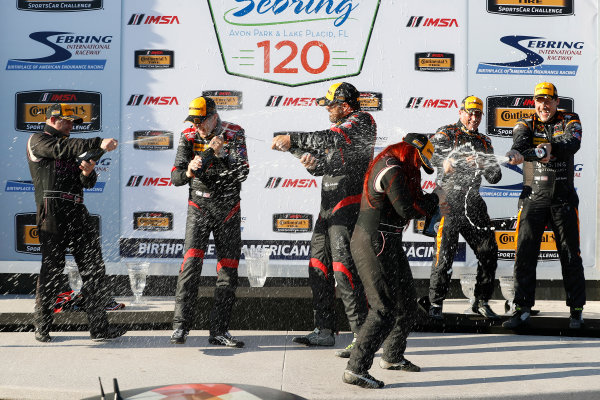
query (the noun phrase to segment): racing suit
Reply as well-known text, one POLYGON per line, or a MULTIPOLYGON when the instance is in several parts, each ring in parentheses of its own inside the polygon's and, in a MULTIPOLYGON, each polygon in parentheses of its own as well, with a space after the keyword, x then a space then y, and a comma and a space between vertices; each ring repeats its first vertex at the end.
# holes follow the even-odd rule
POLYGON ((493 155, 493 149, 490 139, 482 133, 469 131, 459 120, 457 123, 441 127, 430 140, 435 147, 435 151, 432 163, 437 167, 438 175, 436 184, 440 186, 446 191, 447 201, 450 207, 450 214, 441 218, 436 238, 436 249, 431 269, 429 296, 431 303, 441 305, 447 295, 452 273, 452 266, 457 249, 459 233, 463 236, 468 245, 472 248, 478 260, 474 299, 486 301, 492 297, 497 266, 497 244, 488 213, 486 204, 479 194, 482 176, 490 183, 497 183, 502 177, 500 166, 493 155), (467 164, 465 157, 476 154, 484 169, 475 169, 467 164), (449 157, 455 160, 454 172, 448 174, 443 173, 443 161, 449 157), (492 155, 485 158, 486 153, 492 155))
POLYGON ((51 329, 54 300, 62 287, 59 278, 65 267, 65 256, 69 247, 77 264, 83 283, 81 291, 90 329, 92 335, 105 331, 109 326, 104 308, 105 302, 105 266, 102 256, 99 234, 99 227, 93 220, 83 202, 83 188, 93 188, 97 178, 95 170, 86 177, 79 168, 76 157, 87 151, 100 148, 102 141, 100 137, 85 139, 68 137, 51 126, 45 125, 44 131, 31 135, 27 143, 28 163, 35 190, 35 199, 37 208, 36 221, 41 246, 42 260, 40 272, 36 288, 34 323, 36 330, 42 333, 49 333, 51 329))
POLYGON ((574 155, 581 147, 582 129, 578 114, 558 111, 550 121, 544 123, 535 115, 531 118, 520 119, 513 130, 513 149, 522 152, 535 147, 541 143, 551 143, 551 157, 549 163, 525 162, 523 168, 524 184, 520 199, 520 209, 517 222, 517 243, 514 269, 515 279, 515 304, 530 308, 535 302, 536 268, 543 233, 546 225, 552 227, 562 268, 563 282, 566 292, 566 304, 571 307, 582 307, 586 302, 584 271, 580 254, 578 205, 579 201, 574 185, 574 155))
POLYGON ((359 110, 355 110, 326 130, 306 133, 290 133, 291 151, 297 149, 315 154, 322 154, 314 171, 310 171, 315 175, 323 175, 320 210, 311 241, 311 256, 309 264, 309 283, 312 289, 315 326, 320 329, 336 330, 334 308, 336 282, 351 329, 354 333, 358 333, 368 311, 364 290, 350 252, 350 240, 359 210, 364 176, 369 164, 372 159, 376 137, 376 123, 370 114, 359 110))
POLYGON ((174 186, 189 184, 189 192, 184 251, 184 257, 178 279, 176 293, 173 325, 174 329, 190 330, 194 322, 197 309, 196 305, 203 262, 211 231, 213 235, 218 259, 217 268, 217 278, 213 308, 210 315, 210 335, 216 336, 227 332, 232 308, 235 301, 235 293, 238 282, 238 266, 241 250, 241 222, 240 199, 241 184, 247 177, 249 170, 244 131, 240 126, 219 120, 210 137, 202 138, 192 126, 182 132, 171 177, 174 186), (188 165, 197 154, 202 158, 202 166, 191 179, 186 176, 188 165), (219 154, 215 154, 214 150, 208 146, 214 135, 223 137, 224 144, 219 154))
MULTIPOLYGON (((370 308, 366 320, 361 329, 349 360, 347 369, 360 374, 366 373, 371 367, 375 353, 383 343, 383 360, 392 363, 397 363, 403 360, 407 339, 415 320, 417 307, 415 286, 407 257, 403 248, 402 235, 405 226, 410 219, 432 214, 438 205, 438 196, 434 194, 426 194, 412 193, 404 168, 399 160, 392 156, 383 156, 374 165, 369 176, 365 193, 363 193, 360 211, 351 242, 352 255, 355 261, 369 301, 370 308)), ((416 174, 419 183, 417 186, 420 190, 420 174, 416 174)))

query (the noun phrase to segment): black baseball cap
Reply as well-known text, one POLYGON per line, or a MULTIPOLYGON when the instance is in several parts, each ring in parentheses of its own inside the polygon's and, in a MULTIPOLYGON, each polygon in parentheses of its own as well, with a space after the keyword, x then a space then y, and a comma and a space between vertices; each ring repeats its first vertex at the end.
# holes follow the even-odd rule
POLYGON ((184 121, 184 122, 188 121, 196 124, 202 122, 209 117, 216 113, 216 105, 213 99, 209 97, 205 97, 201 96, 193 99, 189 105, 188 117, 184 121))
POLYGON ((428 174, 432 174, 434 171, 433 167, 431 163, 431 159, 434 153, 434 147, 425 134, 413 133, 408 133, 403 139, 403 141, 408 143, 418 149, 420 157, 423 163, 423 168, 428 174))
POLYGON ((346 102, 350 104, 358 104, 358 99, 360 95, 359 91, 351 84, 346 82, 340 82, 334 84, 330 86, 325 97, 317 98, 316 101, 319 106, 326 106, 330 105, 334 103, 341 103, 346 102))
POLYGON ((75 114, 75 109, 72 104, 56 103, 49 106, 46 112, 46 118, 48 119, 54 117, 63 119, 73 121, 74 124, 80 124, 83 122, 83 118, 75 114))

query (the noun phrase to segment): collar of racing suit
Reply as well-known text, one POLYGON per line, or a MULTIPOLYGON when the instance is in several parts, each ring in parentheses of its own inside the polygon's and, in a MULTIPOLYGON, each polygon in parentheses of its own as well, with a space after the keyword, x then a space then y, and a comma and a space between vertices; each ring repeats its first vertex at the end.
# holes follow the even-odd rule
POLYGON ((472 131, 468 130, 462 123, 460 120, 457 123, 457 125, 461 130, 462 131, 468 134, 473 135, 479 135, 479 134, 478 130, 472 131))
POLYGON ((44 127, 44 132, 47 133, 51 134, 51 135, 59 138, 64 137, 68 137, 64 133, 51 126, 47 124, 44 127))

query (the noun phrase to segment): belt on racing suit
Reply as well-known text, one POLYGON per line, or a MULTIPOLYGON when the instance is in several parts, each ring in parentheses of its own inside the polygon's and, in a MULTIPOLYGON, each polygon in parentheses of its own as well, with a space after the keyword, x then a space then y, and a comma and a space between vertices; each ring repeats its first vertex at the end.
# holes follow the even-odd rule
POLYGON ((84 202, 83 196, 66 192, 58 191, 45 191, 44 194, 44 198, 47 199, 55 198, 60 199, 71 201, 75 203, 80 204, 84 202))

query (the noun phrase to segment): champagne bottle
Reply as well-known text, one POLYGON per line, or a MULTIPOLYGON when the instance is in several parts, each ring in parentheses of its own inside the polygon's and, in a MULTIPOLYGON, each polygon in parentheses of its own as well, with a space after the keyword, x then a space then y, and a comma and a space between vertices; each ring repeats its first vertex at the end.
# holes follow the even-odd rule
POLYGON ((535 147, 537 148, 528 149, 521 153, 524 158, 524 161, 538 161, 546 157, 546 152, 545 148, 539 148, 535 147))

